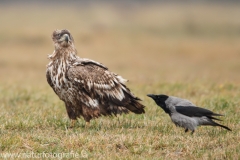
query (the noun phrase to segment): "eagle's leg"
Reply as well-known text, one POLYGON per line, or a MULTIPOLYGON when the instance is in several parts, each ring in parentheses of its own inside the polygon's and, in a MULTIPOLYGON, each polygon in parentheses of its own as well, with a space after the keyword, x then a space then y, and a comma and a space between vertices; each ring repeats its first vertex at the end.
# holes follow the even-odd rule
POLYGON ((74 127, 77 120, 75 119, 71 119, 71 123, 69 128, 73 128, 74 127))
POLYGON ((89 116, 85 116, 84 119, 86 121, 85 126, 85 128, 88 128, 90 126, 90 122, 91 118, 89 116))
POLYGON ((188 132, 188 128, 187 129, 186 127, 185 132, 188 132))
POLYGON ((85 126, 87 129, 90 125, 90 121, 88 122, 86 122, 85 126))
POLYGON ((76 114, 73 110, 71 106, 72 105, 69 105, 65 103, 66 109, 69 117, 71 121, 70 127, 68 128, 73 128, 74 127, 77 120, 77 118, 76 114))

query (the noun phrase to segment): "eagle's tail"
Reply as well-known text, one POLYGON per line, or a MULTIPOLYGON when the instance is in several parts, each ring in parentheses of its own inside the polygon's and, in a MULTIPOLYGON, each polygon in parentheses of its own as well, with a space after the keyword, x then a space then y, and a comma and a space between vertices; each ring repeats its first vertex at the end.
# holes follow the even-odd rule
POLYGON ((132 112, 136 113, 137 114, 141 114, 145 113, 144 107, 146 107, 137 101, 141 99, 136 98, 132 98, 130 103, 127 105, 126 104, 126 108, 132 112))
POLYGON ((122 85, 124 92, 125 97, 125 101, 123 102, 125 102, 122 106, 126 107, 129 111, 134 112, 136 114, 141 114, 145 113, 145 112, 144 108, 146 107, 139 102, 140 101, 142 100, 140 99, 139 98, 134 96, 129 89, 130 88, 127 88, 122 82, 121 86, 122 85))

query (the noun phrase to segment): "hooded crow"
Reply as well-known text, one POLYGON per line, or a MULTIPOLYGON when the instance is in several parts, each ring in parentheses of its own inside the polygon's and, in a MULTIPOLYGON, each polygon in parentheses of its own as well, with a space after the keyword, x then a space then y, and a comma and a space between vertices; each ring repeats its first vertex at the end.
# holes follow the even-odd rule
POLYGON ((163 94, 159 95, 149 94, 147 96, 152 98, 156 103, 159 106, 169 115, 173 123, 177 126, 184 128, 186 133, 189 130, 191 130, 193 134, 197 126, 203 125, 218 126, 228 130, 231 131, 231 129, 226 126, 219 124, 212 120, 217 120, 222 121, 219 119, 212 116, 223 116, 223 115, 215 113, 209 110, 195 106, 193 103, 185 99, 182 99, 177 97, 164 95, 163 94))

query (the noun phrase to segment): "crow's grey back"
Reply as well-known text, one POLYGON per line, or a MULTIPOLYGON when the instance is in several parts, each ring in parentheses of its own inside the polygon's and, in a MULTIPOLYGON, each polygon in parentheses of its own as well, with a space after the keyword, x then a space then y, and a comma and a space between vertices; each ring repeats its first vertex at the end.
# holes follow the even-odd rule
POLYGON ((169 97, 165 102, 168 108, 169 107, 172 108, 170 107, 181 106, 197 106, 190 101, 189 100, 176 97, 172 96, 169 96, 169 97))

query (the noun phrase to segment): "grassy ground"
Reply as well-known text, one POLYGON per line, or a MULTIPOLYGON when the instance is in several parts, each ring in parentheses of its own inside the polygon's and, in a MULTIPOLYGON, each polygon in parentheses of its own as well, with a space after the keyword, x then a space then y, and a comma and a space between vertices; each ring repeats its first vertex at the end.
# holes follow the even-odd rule
POLYGON ((143 6, 120 7, 104 5, 92 5, 87 7, 77 6, 73 7, 69 6, 24 6, 4 5, 0 7, 0 17, 1 21, 0 32, 0 133, 0 153, 66 153, 71 152, 78 153, 81 158, 102 159, 240 159, 240 129, 239 125, 240 103, 240 35, 239 4, 223 5, 182 5, 156 4, 143 6), (129 114, 116 117, 103 117, 91 121, 91 127, 85 128, 83 119, 79 119, 77 126, 72 129, 67 129, 69 122, 64 106, 48 85, 45 79, 45 67, 48 62, 47 55, 52 53, 53 47, 50 36, 55 28, 68 28, 74 36, 79 56, 93 59, 103 63, 113 71, 130 80, 127 86, 141 99, 146 108, 146 114, 142 115, 129 114), (193 135, 184 133, 183 129, 175 127, 171 122, 169 117, 149 98, 145 95, 149 93, 163 93, 189 99, 198 105, 225 115, 222 123, 232 128, 232 132, 213 127, 199 127, 193 135))

